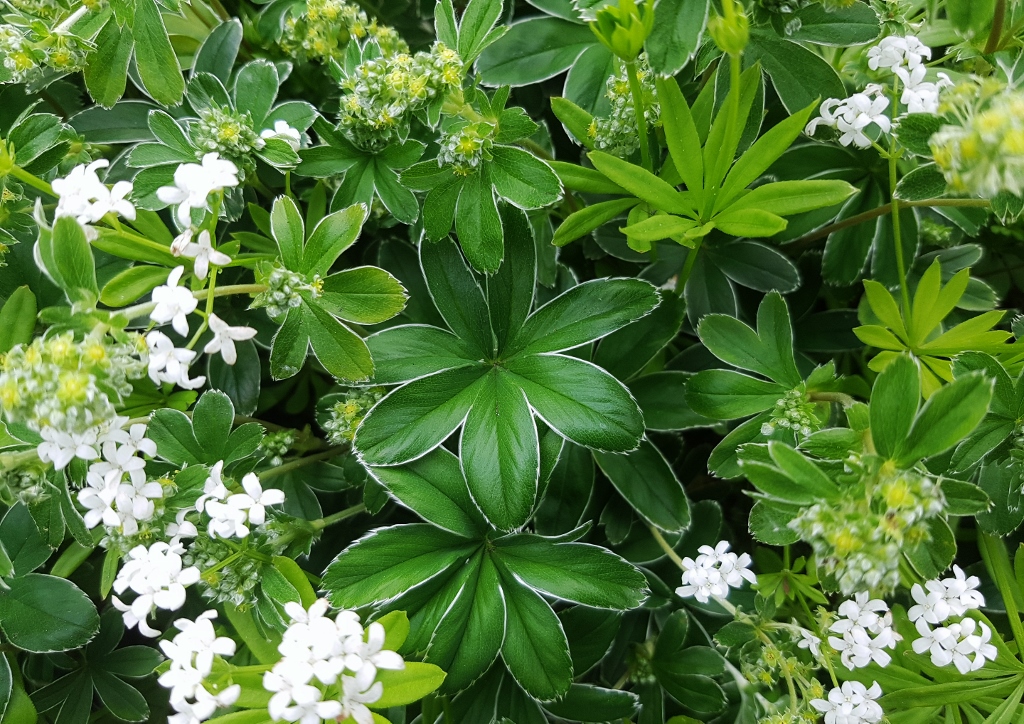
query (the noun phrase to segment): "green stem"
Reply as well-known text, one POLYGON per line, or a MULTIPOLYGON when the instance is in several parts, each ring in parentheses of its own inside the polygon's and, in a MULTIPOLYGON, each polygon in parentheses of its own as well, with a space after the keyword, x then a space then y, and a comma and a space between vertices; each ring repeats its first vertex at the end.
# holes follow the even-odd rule
POLYGON ((108 232, 112 235, 126 239, 160 252, 170 255, 171 253, 170 248, 164 245, 137 234, 125 230, 121 227, 112 229, 108 232))
POLYGON ((633 103, 641 154, 642 164, 646 170, 653 173, 653 164, 651 156, 646 116, 646 105, 644 101, 637 66, 635 61, 625 63, 626 72, 633 103))
POLYGON ((984 53, 989 54, 996 52, 1001 42, 1003 26, 1005 20, 1006 4, 1006 0, 997 0, 994 10, 993 19, 991 30, 985 46, 984 53))
POLYGON ((836 392, 811 392, 808 399, 813 402, 833 402, 841 404, 844 408, 848 408, 855 404, 856 400, 852 397, 844 393, 836 392))
POLYGON ((260 474, 261 479, 279 476, 294 470, 316 462, 330 459, 339 455, 349 449, 347 445, 333 447, 323 452, 290 461, 260 474))
MULTIPOLYGON (((893 232, 894 248, 901 295, 905 314, 909 315, 911 309, 902 241, 901 225, 899 209, 900 202, 896 194, 896 188, 898 180, 898 172, 897 165, 899 154, 895 135, 891 134, 888 161, 891 213, 893 232)), ((898 118, 899 104, 899 79, 895 78, 893 82, 893 106, 892 110, 894 124, 898 118)))
POLYGON ((683 267, 678 276, 676 284, 676 291, 681 298, 684 295, 686 284, 694 266, 702 244, 703 238, 697 240, 696 245, 688 253, 683 267))
POLYGON ((1019 593, 1008 553, 1002 540, 989 534, 979 530, 978 541, 979 550, 989 572, 1002 596, 1007 617, 1016 642, 1019 655, 1024 655, 1024 625, 1021 620, 1018 604, 1019 593))
MULTIPOLYGON (((239 284, 237 285, 229 285, 217 288, 213 293, 214 297, 227 296, 237 294, 258 294, 267 291, 268 287, 262 284, 239 284)), ((125 315, 130 320, 150 314, 156 305, 152 301, 123 309, 116 313, 125 315)), ((194 292, 195 298, 201 300, 206 298, 207 291, 204 289, 194 292)))
POLYGON ((315 530, 320 530, 358 515, 366 511, 365 505, 361 504, 356 505, 320 519, 310 522, 315 530))
POLYGON ((12 165, 8 173, 19 180, 28 185, 51 196, 56 196, 50 184, 46 182, 16 165, 12 165))
POLYGON ((681 569, 683 569, 683 562, 681 558, 669 544, 662 535, 660 531, 652 525, 647 525, 654 539, 670 559, 681 569))

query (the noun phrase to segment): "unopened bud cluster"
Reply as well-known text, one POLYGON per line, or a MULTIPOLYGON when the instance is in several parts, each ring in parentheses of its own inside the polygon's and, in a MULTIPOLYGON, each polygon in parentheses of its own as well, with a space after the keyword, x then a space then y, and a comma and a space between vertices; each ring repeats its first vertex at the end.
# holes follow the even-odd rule
POLYGON ((280 466, 283 462, 283 458, 290 451, 296 440, 296 432, 293 430, 281 430, 266 435, 261 443, 261 448, 266 451, 268 456, 267 461, 270 466, 275 467, 280 466))
POLYGON ((773 434, 777 428, 792 430, 796 434, 806 437, 821 427, 821 423, 814 413, 814 403, 808 401, 805 392, 799 388, 787 392, 785 396, 777 401, 775 406, 771 411, 770 420, 762 424, 761 435, 769 436, 773 434))
MULTIPOLYGON (((597 148, 620 157, 628 156, 638 149, 639 144, 634 103, 629 84, 628 69, 624 65, 621 70, 606 81, 606 96, 610 103, 611 109, 608 116, 604 118, 595 117, 587 132, 597 148)), ((645 106, 644 117, 649 126, 660 125, 660 105, 657 100, 654 84, 654 77, 648 65, 646 54, 641 54, 634 67, 640 84, 645 106)))
POLYGON ((259 294, 255 299, 252 306, 265 308, 269 316, 273 319, 277 319, 287 314, 288 310, 300 306, 303 292, 307 293, 314 298, 319 296, 321 289, 319 277, 310 284, 302 274, 287 269, 281 266, 274 266, 263 282, 269 287, 266 291, 259 294))
POLYGON ((354 144, 366 150, 379 150, 392 141, 405 138, 408 133, 411 113, 460 86, 462 79, 463 65, 458 53, 437 41, 429 52, 402 53, 365 60, 341 81, 340 127, 354 144))
POLYGON ((49 496, 48 485, 46 479, 46 467, 37 462, 30 462, 22 467, 0 469, 0 503, 12 507, 17 501, 28 505, 41 502, 49 496))
MULTIPOLYGON (((58 28, 51 28, 41 21, 31 21, 24 24, 10 22, 0 25, 0 56, 11 82, 29 82, 49 72, 68 73, 75 72, 84 68, 89 50, 87 43, 78 37, 58 28)), ((26 16, 25 21, 31 20, 26 16)))
POLYGON ((328 435, 328 439, 335 445, 343 444, 352 441, 356 429, 369 410, 386 394, 386 390, 380 386, 371 388, 356 388, 345 393, 344 398, 335 403, 329 410, 329 418, 323 421, 322 426, 328 435))
POLYGON ((385 56, 408 51, 408 47, 394 29, 370 19, 357 5, 340 0, 309 0, 304 4, 298 5, 285 19, 283 35, 279 42, 283 50, 299 61, 311 60, 326 62, 330 60, 341 61, 350 40, 371 40, 377 44, 385 56))
POLYGON ((282 553, 286 545, 279 541, 280 534, 273 522, 253 529, 246 540, 246 551, 253 551, 258 555, 251 555, 245 552, 238 553, 237 546, 224 539, 203 535, 196 537, 182 557, 184 566, 196 566, 202 573, 197 585, 201 594, 210 602, 244 608, 255 605, 257 598, 256 587, 263 575, 264 567, 270 565, 270 559, 282 553))
POLYGON ((253 151, 261 149, 265 146, 265 140, 257 133, 249 113, 240 113, 228 107, 203 109, 191 130, 191 137, 202 153, 217 152, 220 156, 233 162, 240 168, 251 172, 255 167, 255 161, 250 157, 253 151))
POLYGON ((490 150, 493 145, 495 126, 485 122, 467 124, 451 130, 441 139, 440 148, 437 159, 440 166, 450 165, 455 174, 465 176, 478 170, 483 161, 490 158, 490 150))

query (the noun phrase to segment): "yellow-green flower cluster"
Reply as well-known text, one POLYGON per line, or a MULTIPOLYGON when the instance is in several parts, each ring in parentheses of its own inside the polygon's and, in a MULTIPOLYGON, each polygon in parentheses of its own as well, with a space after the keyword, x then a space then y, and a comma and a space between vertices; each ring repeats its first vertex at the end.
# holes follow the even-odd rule
MULTIPOLYGON (((595 117, 587 131, 597 148, 620 157, 628 156, 639 148, 639 140, 634 105, 626 69, 624 65, 617 74, 610 77, 606 83, 606 94, 611 106, 609 116, 601 118, 595 117)), ((637 77, 640 82, 645 108, 645 119, 649 125, 659 125, 660 109, 655 92, 653 75, 648 65, 646 54, 640 54, 636 65, 637 77)))
MULTIPOLYGON (((899 564, 902 548, 930 540, 928 522, 945 511, 945 500, 940 487, 935 481, 915 471, 897 470, 889 463, 875 470, 869 464, 864 468, 860 482, 849 486, 848 494, 840 503, 828 502, 816 503, 806 508, 789 524, 814 550, 820 573, 834 577, 844 595, 866 590, 882 593, 893 590, 899 583, 899 564)), ((859 458, 848 462, 856 470, 861 464, 859 458)))
POLYGON ((285 20, 283 34, 279 43, 283 50, 299 61, 314 60, 321 62, 332 60, 341 61, 350 40, 371 40, 378 45, 385 56, 409 51, 408 47, 394 29, 370 19, 358 6, 341 0, 307 0, 306 4, 298 6, 285 20))
POLYGON ((42 20, 34 20, 25 15, 25 24, 9 22, 0 25, 0 51, 4 72, 0 72, 0 78, 9 82, 28 82, 48 72, 67 73, 79 71, 85 67, 89 48, 87 43, 73 34, 59 28, 50 28, 42 20))
POLYGON ((255 167, 255 162, 251 155, 253 151, 263 148, 265 142, 256 131, 249 113, 240 113, 228 107, 210 108, 200 111, 198 120, 193 123, 191 135, 193 141, 203 153, 216 152, 235 163, 240 168, 252 172, 255 167))
POLYGON ((462 81, 463 65, 458 53, 437 41, 429 52, 403 53, 375 58, 362 63, 341 82, 340 127, 354 144, 366 150, 378 150, 394 140, 405 138, 408 132, 411 113, 459 87, 462 81))
POLYGON ((490 158, 490 150, 493 145, 495 125, 484 122, 466 124, 450 129, 441 140, 438 161, 439 166, 451 165, 455 174, 465 176, 477 170, 485 159, 490 158))
POLYGON ((785 396, 777 401, 775 406, 771 411, 771 416, 768 422, 762 424, 761 433, 766 436, 770 436, 777 428, 790 429, 797 435, 807 436, 821 427, 821 422, 814 413, 815 404, 807 400, 806 393, 801 389, 795 389, 787 392, 785 396))
POLYGON ((956 192, 991 198, 1004 191, 1019 196, 1024 190, 1024 92, 1006 88, 996 81, 975 81, 958 84, 942 94, 939 113, 958 118, 960 125, 945 125, 929 140, 932 153, 950 188, 956 192))
POLYGON ((36 338, 31 344, 15 346, 0 363, 0 405, 8 421, 24 423, 36 431, 52 428, 73 434, 82 432, 115 417, 113 404, 132 392, 129 380, 141 377, 145 372, 145 363, 140 357, 140 348, 133 344, 116 342, 108 338, 90 336, 83 340, 76 340, 72 331, 47 337, 36 338))
POLYGON ((323 421, 322 425, 331 443, 337 445, 352 442, 357 427, 370 409, 385 395, 386 389, 379 387, 359 388, 348 391, 343 398, 334 404, 329 410, 329 419, 323 421))

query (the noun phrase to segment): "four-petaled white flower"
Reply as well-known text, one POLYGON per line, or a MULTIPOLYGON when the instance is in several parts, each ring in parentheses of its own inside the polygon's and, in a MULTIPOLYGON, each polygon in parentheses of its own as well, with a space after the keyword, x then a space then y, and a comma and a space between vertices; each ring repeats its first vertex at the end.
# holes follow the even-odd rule
POLYGON ((130 220, 136 219, 136 209, 126 198, 133 188, 133 183, 126 181, 119 181, 110 189, 99 178, 95 169, 108 167, 109 163, 107 159, 100 159, 91 163, 87 166, 83 164, 77 166, 65 177, 55 179, 50 186, 58 197, 58 203, 54 214, 55 218, 67 216, 74 217, 83 228, 88 238, 95 239, 98 233, 89 225, 100 221, 107 213, 114 213, 130 220))
POLYGON ((123 604, 117 596, 112 597, 113 606, 123 612, 124 624, 129 628, 138 626, 140 632, 149 637, 159 636, 160 632, 150 627, 146 621, 147 617, 157 609, 176 610, 185 603, 185 588, 197 582, 200 577, 200 570, 194 566, 183 568, 181 555, 183 548, 162 542, 155 542, 148 549, 140 544, 130 551, 113 584, 114 591, 119 595, 130 589, 137 595, 130 605, 123 604))
POLYGON ((909 35, 904 37, 890 36, 884 38, 875 46, 869 49, 867 55, 869 68, 873 70, 887 70, 893 73, 902 68, 913 70, 922 65, 922 60, 931 58, 931 49, 914 36, 909 35))
POLYGON ((177 714, 170 716, 167 721, 188 724, 204 721, 212 716, 216 708, 233 705, 240 695, 241 687, 236 684, 217 692, 211 692, 206 688, 205 679, 211 674, 215 656, 225 657, 235 655, 236 643, 228 637, 217 637, 211 621, 217 616, 216 611, 208 610, 194 620, 178 619, 173 623, 179 631, 172 640, 163 640, 158 644, 170 661, 170 668, 159 677, 158 682, 164 687, 170 689, 169 700, 177 714))
POLYGON ((821 104, 819 117, 812 119, 805 128, 806 135, 813 135, 818 125, 835 128, 840 132, 839 142, 844 146, 854 145, 859 148, 871 147, 872 140, 866 133, 866 129, 873 124, 886 134, 891 130, 892 122, 886 111, 890 103, 881 86, 872 83, 862 91, 842 100, 833 98, 828 99, 821 104))
POLYGON ((266 518, 266 506, 277 505, 285 502, 285 493, 279 489, 270 488, 265 490, 262 487, 258 477, 255 473, 248 473, 242 479, 241 483, 245 493, 230 495, 227 500, 227 504, 238 508, 247 512, 248 522, 257 525, 262 525, 266 518))
POLYGON ((998 654, 996 647, 990 643, 992 634, 990 629, 985 623, 966 617, 959 622, 933 628, 921 617, 915 624, 920 637, 913 641, 912 646, 915 653, 922 654, 929 653, 932 664, 938 666, 948 666, 952 662, 961 674, 980 670, 986 662, 995 660, 998 654))
POLYGON ((205 382, 205 376, 200 376, 193 379, 189 379, 189 365, 196 355, 194 351, 183 348, 176 348, 173 342, 168 336, 157 330, 153 330, 147 334, 146 339, 149 348, 148 363, 148 372, 151 379, 157 384, 167 382, 178 385, 184 389, 195 389, 202 386, 205 382))
POLYGON ((830 691, 827 699, 812 699, 809 704, 824 715, 825 724, 876 724, 882 720, 884 712, 875 700, 882 694, 881 688, 875 681, 870 688, 857 681, 848 681, 830 691))
POLYGON ((57 470, 65 468, 73 459, 77 458, 88 461, 94 460, 100 457, 97 431, 93 427, 82 433, 72 434, 48 426, 41 429, 39 433, 43 441, 37 445, 37 454, 42 462, 52 462, 57 470))
POLYGON ((193 269, 196 277, 202 280, 207 278, 210 264, 221 267, 227 266, 232 260, 230 256, 213 248, 211 233, 205 229, 199 233, 197 242, 192 242, 193 232, 191 227, 175 238, 170 247, 171 253, 175 256, 182 256, 193 259, 193 269))
POLYGON ((186 288, 177 286, 184 271, 184 266, 178 266, 169 273, 167 280, 167 284, 156 287, 151 294, 155 307, 149 317, 159 324, 171 323, 173 328, 179 335, 186 336, 189 331, 187 316, 196 309, 198 302, 193 293, 186 288))
POLYGON ((741 587, 744 580, 756 584, 756 576, 748 569, 752 558, 747 554, 738 555, 729 551, 730 542, 722 540, 715 547, 701 546, 698 550, 699 554, 695 560, 688 557, 683 559, 682 585, 676 589, 676 594, 684 598, 692 596, 702 603, 706 603, 711 597, 722 598, 727 597, 729 589, 741 587))
POLYGON ((191 225, 191 213, 193 209, 208 209, 208 197, 212 193, 238 185, 238 170, 233 162, 220 158, 218 152, 204 154, 201 164, 187 163, 179 165, 174 174, 174 186, 160 187, 157 191, 157 197, 164 203, 172 205, 177 204, 177 218, 183 228, 191 225))
POLYGON ((885 649, 893 649, 901 638, 892 625, 892 615, 886 603, 879 599, 870 599, 868 592, 863 592, 839 605, 838 611, 841 617, 830 626, 829 631, 840 635, 827 637, 829 644, 840 654, 842 663, 851 670, 864 667, 874 662, 883 667, 889 664, 892 656, 885 649))
POLYGON ((214 354, 219 352, 227 365, 234 365, 237 360, 236 341, 244 341, 250 339, 256 335, 256 330, 248 327, 240 326, 234 327, 230 326, 215 314, 211 313, 208 319, 208 324, 215 337, 205 345, 204 350, 205 354, 214 354))
POLYGON ((279 139, 287 142, 294 151, 298 151, 301 146, 302 137, 299 131, 291 126, 285 120, 276 120, 273 129, 265 129, 261 131, 260 136, 264 139, 279 139))

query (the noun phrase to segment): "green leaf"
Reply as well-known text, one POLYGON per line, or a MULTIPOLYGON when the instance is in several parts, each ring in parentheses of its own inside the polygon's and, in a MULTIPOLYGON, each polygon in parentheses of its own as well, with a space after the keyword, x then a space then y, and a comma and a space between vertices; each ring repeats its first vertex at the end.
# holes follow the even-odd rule
MULTIPOLYGON (((237 19, 233 18, 216 26, 205 39, 196 54, 193 62, 192 73, 204 72, 212 74, 226 84, 229 80, 230 74, 238 54, 243 35, 242 23, 237 19)), ((254 117, 253 121, 257 123, 261 120, 254 117)))
POLYGON ((476 364, 473 349, 458 337, 446 330, 424 325, 405 325, 383 330, 365 339, 375 364, 374 381, 381 384, 390 384, 409 381, 413 379, 445 370, 476 364))
POLYGON ((84 72, 84 79, 90 95, 97 104, 110 109, 123 95, 126 87, 128 67, 134 48, 134 39, 130 28, 121 26, 115 17, 110 17, 95 38, 96 50, 89 55, 89 61, 84 72))
POLYGON ((702 370, 687 381, 686 399, 691 409, 698 414, 715 419, 730 420, 749 416, 774 407, 777 401, 783 397, 787 391, 785 387, 776 383, 762 380, 731 370, 702 370))
POLYGON ((572 684, 567 694, 559 700, 545 703, 544 708, 552 714, 563 719, 585 722, 602 722, 618 719, 632 719, 636 713, 639 703, 637 695, 632 692, 602 688, 589 684, 572 684))
POLYGON ((414 193, 400 184, 398 173, 378 158, 375 162, 374 181, 374 187, 378 197, 388 211, 399 221, 406 224, 413 224, 419 216, 419 203, 414 193))
POLYGON ((355 242, 359 235, 368 212, 367 207, 361 204, 356 204, 329 214, 319 221, 310 234, 302 253, 300 269, 304 274, 326 276, 339 256, 355 242))
POLYGON ((547 79, 564 71, 589 47, 597 44, 596 39, 588 27, 556 18, 533 18, 514 24, 502 38, 484 50, 477 63, 477 71, 484 82, 494 86, 504 85, 521 86, 547 79))
POLYGON ((693 242, 688 240, 686 235, 697 227, 697 222, 682 217, 658 214, 618 230, 628 237, 633 248, 640 249, 635 243, 639 242, 644 243, 649 247, 652 242, 664 239, 671 238, 688 246, 693 246, 693 242))
POLYGON ((895 452, 895 460, 898 465, 905 467, 949 449, 971 432, 981 421, 987 412, 994 385, 983 373, 977 372, 956 379, 933 394, 918 414, 906 438, 898 443, 895 452))
POLYGON ((74 218, 65 216, 57 219, 54 224, 52 233, 53 257, 56 275, 53 280, 63 288, 72 302, 98 299, 99 291, 96 278, 95 263, 89 243, 81 226, 74 218))
POLYGON ((477 397, 466 419, 460 449, 460 455, 468 486, 474 500, 491 524, 501 530, 512 530, 524 524, 533 510, 539 475, 539 454, 537 433, 525 394, 513 376, 499 369, 492 369, 477 386, 477 397))
POLYGON ((468 559, 478 547, 478 543, 439 529, 429 524, 408 524, 378 529, 365 536, 339 554, 326 569, 322 584, 332 604, 340 608, 354 608, 372 603, 387 601, 468 559))
POLYGON ((818 98, 843 98, 847 94, 838 73, 823 58, 793 41, 781 38, 772 30, 753 29, 750 33, 750 42, 745 50, 745 60, 759 61, 767 72, 785 108, 791 113, 807 107, 818 98))
POLYGON ((918 411, 920 400, 920 376, 916 360, 906 355, 901 355, 890 363, 876 378, 872 392, 870 408, 870 424, 873 443, 879 455, 885 458, 891 458, 902 444, 911 428, 918 411))
POLYGON ((252 415, 257 409, 261 387, 261 361, 255 344, 251 339, 235 342, 237 357, 235 365, 228 365, 219 354, 208 359, 208 383, 210 388, 222 391, 229 397, 236 412, 240 415, 252 415))
POLYGON ((681 485, 670 465, 661 452, 649 440, 643 440, 637 450, 626 454, 595 453, 595 459, 603 472, 622 496, 645 521, 663 531, 679 532, 690 526, 690 512, 689 503, 681 485))
POLYGON ((791 15, 785 16, 784 22, 795 29, 788 36, 794 40, 811 42, 817 44, 844 48, 869 43, 879 37, 880 27, 878 16, 870 6, 860 3, 855 3, 845 7, 826 7, 816 4, 803 7, 791 15))
POLYGON ((947 191, 947 184, 944 176, 935 164, 925 164, 914 169, 900 179, 895 192, 898 198, 906 200, 916 201, 944 196, 947 191))
MULTIPOLYGON (((752 536, 757 540, 765 544, 779 546, 796 544, 800 539, 799 534, 787 525, 793 516, 781 510, 777 506, 762 500, 755 503, 749 514, 748 526, 752 536)), ((745 473, 748 467, 744 465, 745 473)))
POLYGON ((316 301, 317 305, 339 318, 360 324, 376 324, 392 318, 404 309, 407 296, 403 287, 391 274, 377 267, 363 266, 344 270, 323 279, 323 291, 316 301))
POLYGON ((761 209, 747 208, 735 209, 731 207, 716 215, 713 220, 715 227, 724 233, 739 237, 751 237, 758 238, 772 236, 784 230, 788 223, 785 219, 771 212, 761 209))
POLYGON ((625 189, 610 181, 601 173, 593 169, 575 164, 557 161, 548 162, 566 188, 587 193, 602 194, 613 194, 618 195, 627 193, 625 189))
POLYGON ((19 286, 7 299, 0 310, 0 355, 9 351, 16 345, 22 345, 29 344, 32 340, 36 322, 37 305, 35 296, 28 286, 19 286))
POLYGON ((758 309, 757 322, 757 332, 733 317, 719 314, 708 315, 702 319, 698 327, 698 333, 703 343, 716 357, 733 366, 761 374, 789 388, 795 388, 802 380, 795 363, 789 311, 785 301, 776 291, 765 296, 758 309))
POLYGON ((457 49, 460 56, 467 65, 472 64, 486 45, 485 40, 498 20, 503 10, 503 0, 470 0, 465 9, 458 30, 458 44, 457 49))
POLYGON ((594 363, 621 380, 626 380, 638 373, 664 348, 678 335, 685 315, 685 301, 675 294, 663 294, 658 306, 648 315, 603 338, 593 359, 594 363))
POLYGON ((431 298, 450 329, 465 342, 474 346, 476 353, 483 357, 488 357, 494 353, 494 343, 489 321, 489 315, 482 290, 455 245, 450 241, 443 241, 436 244, 420 244, 420 260, 431 298))
POLYGON ((592 151, 587 156, 597 169, 611 181, 659 210, 673 214, 692 215, 695 209, 685 196, 664 180, 639 166, 634 165, 601 151, 592 151))
POLYGON ((624 213, 638 204, 638 200, 634 198, 626 198, 601 202, 587 206, 569 215, 558 227, 552 240, 552 244, 556 246, 563 246, 580 237, 590 232, 624 213))
POLYGON ((780 216, 789 216, 840 204, 855 193, 857 189, 845 181, 835 180, 795 180, 765 183, 739 198, 727 207, 731 210, 746 208, 760 208, 780 216))
POLYGON ((654 27, 645 44, 651 68, 660 76, 672 76, 679 72, 697 51, 708 16, 709 0, 662 0, 654 8, 654 27))
POLYGON ((794 448, 777 441, 769 441, 768 446, 770 456, 777 466, 792 480, 803 488, 819 498, 826 500, 836 500, 839 496, 839 489, 819 467, 794 448))
MULTIPOLYGON (((304 223, 300 212, 294 201, 289 196, 280 196, 275 199, 270 216, 270 221, 272 232, 280 252, 282 262, 287 269, 295 271, 303 271, 303 249, 305 236, 304 223)), ((319 256, 313 258, 319 261, 319 256)))
POLYGON ((930 114, 910 114, 901 120, 895 131, 895 135, 903 146, 913 153, 920 156, 931 157, 931 150, 929 144, 930 138, 946 123, 941 116, 930 114))
POLYGON ((979 526, 987 532, 994 535, 1005 536, 1016 530, 1024 520, 1024 501, 1022 497, 1021 472, 1018 466, 1010 464, 986 465, 981 468, 978 478, 979 486, 994 503, 987 512, 979 513, 976 517, 979 526))
POLYGON ((130 722, 142 722, 148 720, 150 712, 146 699, 140 692, 111 673, 92 666, 91 671, 92 683, 103 705, 108 711, 119 719, 130 722))
MULTIPOLYGON (((661 103, 661 115, 665 130, 666 141, 674 166, 683 180, 688 190, 695 191, 702 190, 704 172, 700 138, 689 107, 674 78, 665 79, 659 76, 655 81, 659 99, 661 103)), ((682 0, 683 4, 692 6, 702 4, 699 0, 682 0)))
MULTIPOLYGON (((589 136, 588 130, 593 120, 593 115, 567 98, 557 97, 551 97, 551 103, 552 111, 575 140, 586 148, 593 150, 593 141, 589 136)), ((553 167, 560 162, 552 162, 553 167)), ((590 46, 594 49, 599 46, 590 46)))
POLYGON ((14 686, 13 676, 9 662, 5 656, 0 656, 0 719, 2 721, 12 697, 14 686))
POLYGON ((105 284, 100 293, 100 301, 109 306, 116 307, 128 305, 167 281, 167 268, 148 265, 140 265, 131 267, 116 275, 105 284))
POLYGON ((527 319, 504 352, 505 356, 520 356, 562 351, 576 347, 603 337, 650 313, 660 303, 658 292, 647 282, 634 279, 613 279, 609 280, 594 280, 575 286, 540 308, 527 319))
POLYGON ((558 618, 543 598, 530 588, 520 584, 508 569, 502 566, 500 570, 505 602, 505 636, 501 651, 502 657, 516 681, 534 698, 542 700, 554 700, 566 693, 572 683, 573 671, 567 639, 558 618))
POLYGON ((530 222, 527 216, 519 210, 504 204, 501 209, 502 221, 505 233, 508 261, 502 264, 497 273, 486 279, 486 296, 491 328, 494 334, 497 350, 506 348, 512 335, 517 332, 531 312, 537 280, 537 247, 530 222))
POLYGON ((490 174, 486 164, 477 172, 467 176, 463 182, 456 208, 455 225, 459 240, 466 257, 476 270, 486 273, 493 273, 498 269, 504 257, 503 235, 502 226, 492 188, 490 174))
POLYGON ((356 382, 370 379, 373 373, 373 364, 368 348, 363 340, 319 305, 302 301, 307 311, 305 329, 316 357, 329 373, 341 380, 356 382))
POLYGON ((257 130, 262 130, 263 121, 268 115, 277 95, 280 80, 276 66, 268 60, 258 59, 244 64, 237 72, 232 90, 232 98, 237 112, 249 114, 257 130))
POLYGON ((174 50, 171 45, 159 8, 154 0, 136 0, 132 28, 135 44, 135 56, 139 74, 146 91, 159 103, 165 106, 176 106, 182 99, 185 89, 185 83, 174 50))
POLYGON ((516 358, 507 364, 507 370, 517 377, 516 382, 524 391, 531 406, 541 418, 562 436, 578 444, 598 450, 627 451, 636 448, 644 429, 643 420, 639 410, 624 386, 595 366, 574 358, 557 355, 536 355, 516 358))
POLYGON ((366 416, 356 432, 354 444, 364 463, 371 465, 391 465, 409 461, 437 447, 456 429, 462 424, 478 395, 488 368, 477 366, 449 370, 416 380, 394 391, 378 403, 366 416))
POLYGON ((601 547, 580 543, 560 543, 555 540, 530 534, 518 534, 495 540, 493 554, 525 584, 551 596, 593 607, 626 610, 634 608, 644 600, 647 594, 645 578, 638 570, 619 557, 601 547))
POLYGON ((12 565, 14 576, 23 576, 42 566, 50 557, 52 550, 43 539, 27 507, 23 504, 18 504, 11 507, 0 522, 0 544, 12 565))
POLYGON ((492 149, 492 162, 490 166, 490 180, 498 194, 518 208, 527 209, 541 208, 557 201, 561 193, 561 185, 558 178, 549 166, 532 154, 524 150, 510 146, 495 145, 492 149))
POLYGON ((36 573, 30 573, 23 576, 7 580, 9 590, 0 589, 0 627, 11 643, 19 648, 36 653, 64 651, 80 647, 89 641, 99 628, 99 617, 94 606, 86 595, 70 581, 36 573))
POLYGON ((370 472, 398 501, 419 515, 425 520, 447 531, 470 538, 477 536, 484 528, 483 521, 471 498, 457 457, 443 448, 438 448, 418 459, 401 466, 371 468, 370 472))
POLYGON ((445 672, 433 664, 411 661, 407 661, 404 668, 400 670, 379 670, 376 679, 384 685, 384 693, 372 706, 377 709, 385 709, 405 706, 419 701, 439 688, 445 680, 445 672))
POLYGON ((309 346, 309 337, 306 327, 306 307, 300 306, 289 310, 284 322, 273 337, 269 362, 272 379, 279 380, 291 377, 297 374, 305 362, 309 346))

